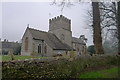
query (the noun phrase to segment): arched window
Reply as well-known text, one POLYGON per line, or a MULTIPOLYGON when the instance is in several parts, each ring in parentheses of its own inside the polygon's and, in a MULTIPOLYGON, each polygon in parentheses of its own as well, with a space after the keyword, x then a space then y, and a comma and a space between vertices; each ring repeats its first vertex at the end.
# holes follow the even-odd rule
POLYGON ((42 53, 42 45, 40 43, 38 46, 38 53, 42 53))
POLYGON ((28 49, 28 37, 26 37, 25 40, 25 50, 27 53, 28 49))

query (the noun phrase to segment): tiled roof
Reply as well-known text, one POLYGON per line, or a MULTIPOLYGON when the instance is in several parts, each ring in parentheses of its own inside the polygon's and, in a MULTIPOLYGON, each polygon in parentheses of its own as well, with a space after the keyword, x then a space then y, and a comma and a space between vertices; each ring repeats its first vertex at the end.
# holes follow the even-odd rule
POLYGON ((75 43, 86 45, 86 43, 80 38, 72 37, 72 42, 75 43))
POLYGON ((36 39, 40 40, 38 39, 43 40, 54 50, 70 50, 68 51, 73 50, 73 48, 66 44, 61 42, 56 36, 56 35, 53 34, 48 32, 38 30, 30 28, 27 29, 29 29, 31 34, 33 35, 31 36, 35 39, 36 39))

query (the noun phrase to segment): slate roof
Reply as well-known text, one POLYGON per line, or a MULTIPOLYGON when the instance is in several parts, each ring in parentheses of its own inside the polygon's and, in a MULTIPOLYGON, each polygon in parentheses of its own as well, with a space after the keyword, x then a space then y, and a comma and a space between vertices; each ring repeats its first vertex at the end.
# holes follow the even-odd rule
POLYGON ((2 42, 2 49, 14 49, 22 45, 20 44, 22 43, 11 42, 2 42))
POLYGON ((75 50, 73 48, 66 44, 61 42, 56 36, 55 34, 54 36, 54 34, 43 31, 38 30, 30 28, 27 29, 29 29, 31 34, 32 34, 33 39, 38 40, 43 40, 52 48, 54 49, 52 50, 66 50, 70 51, 71 50, 75 50))
POLYGON ((81 45, 86 45, 86 43, 80 38, 72 37, 72 42, 74 43, 83 44, 81 45))

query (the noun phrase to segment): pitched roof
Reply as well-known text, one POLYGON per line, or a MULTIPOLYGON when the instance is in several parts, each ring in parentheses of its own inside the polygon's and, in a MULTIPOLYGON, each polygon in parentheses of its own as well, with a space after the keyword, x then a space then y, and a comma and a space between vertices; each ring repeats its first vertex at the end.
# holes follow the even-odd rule
POLYGON ((22 45, 20 44, 22 43, 11 42, 2 42, 2 49, 14 49, 22 45))
POLYGON ((73 50, 73 48, 66 44, 61 42, 56 36, 55 34, 54 36, 54 34, 42 31, 30 28, 27 28, 30 30, 30 34, 31 33, 33 38, 37 40, 44 40, 49 46, 55 50, 73 50))
POLYGON ((86 45, 86 43, 80 38, 72 37, 72 42, 75 43, 86 45))

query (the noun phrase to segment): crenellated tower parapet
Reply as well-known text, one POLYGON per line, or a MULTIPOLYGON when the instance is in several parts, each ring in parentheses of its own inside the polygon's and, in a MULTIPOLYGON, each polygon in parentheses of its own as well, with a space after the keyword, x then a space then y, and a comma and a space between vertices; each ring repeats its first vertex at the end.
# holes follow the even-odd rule
POLYGON ((55 17, 51 19, 49 19, 49 31, 62 28, 66 30, 72 31, 71 30, 71 20, 62 15, 55 17))

